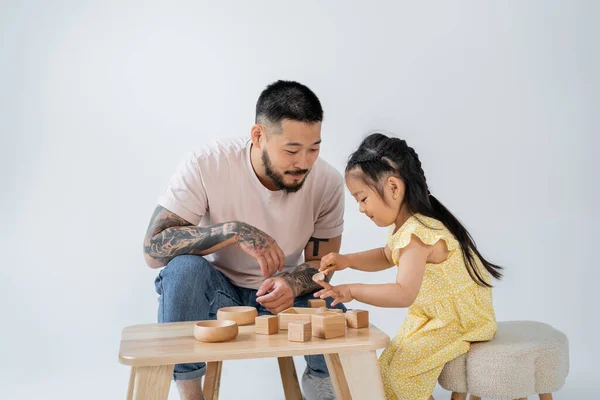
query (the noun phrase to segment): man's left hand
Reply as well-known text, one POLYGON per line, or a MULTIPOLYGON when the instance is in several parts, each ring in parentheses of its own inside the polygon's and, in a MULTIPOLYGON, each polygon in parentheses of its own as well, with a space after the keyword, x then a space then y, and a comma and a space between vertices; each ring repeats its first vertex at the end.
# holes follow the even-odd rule
POLYGON ((281 277, 267 278, 261 285, 256 294, 257 298, 256 301, 263 306, 270 312, 273 314, 277 314, 282 311, 293 306, 295 297, 292 289, 285 279, 281 277))

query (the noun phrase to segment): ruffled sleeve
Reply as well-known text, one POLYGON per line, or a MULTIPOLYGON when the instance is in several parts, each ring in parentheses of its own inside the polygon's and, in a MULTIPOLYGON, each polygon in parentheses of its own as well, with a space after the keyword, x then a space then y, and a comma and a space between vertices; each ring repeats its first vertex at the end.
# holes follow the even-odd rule
POLYGON ((428 245, 434 245, 440 240, 444 240, 450 253, 449 258, 453 255, 454 251, 460 247, 459 243, 445 226, 438 220, 420 215, 413 215, 408 219, 396 233, 393 234, 394 226, 391 227, 388 236, 388 245, 392 253, 392 257, 395 264, 398 265, 398 251, 408 245, 412 239, 413 235, 417 237, 424 243, 428 245))

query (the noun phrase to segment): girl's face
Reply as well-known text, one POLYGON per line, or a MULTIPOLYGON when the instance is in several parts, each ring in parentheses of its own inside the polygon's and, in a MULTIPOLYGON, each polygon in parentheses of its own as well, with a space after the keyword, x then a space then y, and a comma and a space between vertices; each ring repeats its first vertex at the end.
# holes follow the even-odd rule
POLYGON ((358 176, 350 171, 346 177, 346 184, 350 192, 359 205, 359 211, 369 217, 377 226, 384 227, 390 226, 397 220, 400 210, 404 195, 405 186, 402 180, 392 176, 385 179, 383 192, 384 198, 382 199, 377 191, 372 189, 358 176))

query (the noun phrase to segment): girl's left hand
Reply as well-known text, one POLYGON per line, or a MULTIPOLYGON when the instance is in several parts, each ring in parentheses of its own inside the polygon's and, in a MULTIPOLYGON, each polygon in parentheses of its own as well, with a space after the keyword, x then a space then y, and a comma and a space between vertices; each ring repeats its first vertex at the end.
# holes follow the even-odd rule
POLYGON ((325 288, 315 293, 314 296, 323 299, 330 297, 334 299, 330 306, 334 306, 340 303, 349 302, 353 300, 352 294, 350 289, 351 285, 342 284, 342 285, 333 286, 326 282, 322 281, 317 281, 317 283, 325 288))

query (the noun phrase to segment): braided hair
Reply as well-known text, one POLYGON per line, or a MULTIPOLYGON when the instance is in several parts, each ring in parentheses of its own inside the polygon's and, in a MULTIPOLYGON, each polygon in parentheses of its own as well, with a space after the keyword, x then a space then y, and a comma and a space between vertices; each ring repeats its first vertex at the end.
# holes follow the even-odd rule
POLYGON ((346 167, 346 174, 353 172, 359 172, 362 180, 384 199, 384 183, 388 177, 394 176, 402 180, 405 185, 405 192, 402 206, 406 206, 410 215, 421 214, 441 221, 460 243, 464 261, 471 278, 480 286, 493 287, 486 280, 477 266, 475 256, 477 256, 487 271, 496 279, 501 279, 503 267, 493 264, 485 259, 479 252, 473 239, 467 230, 449 210, 435 197, 430 193, 422 166, 416 151, 403 140, 379 133, 375 133, 366 137, 355 152, 350 156, 346 167))

